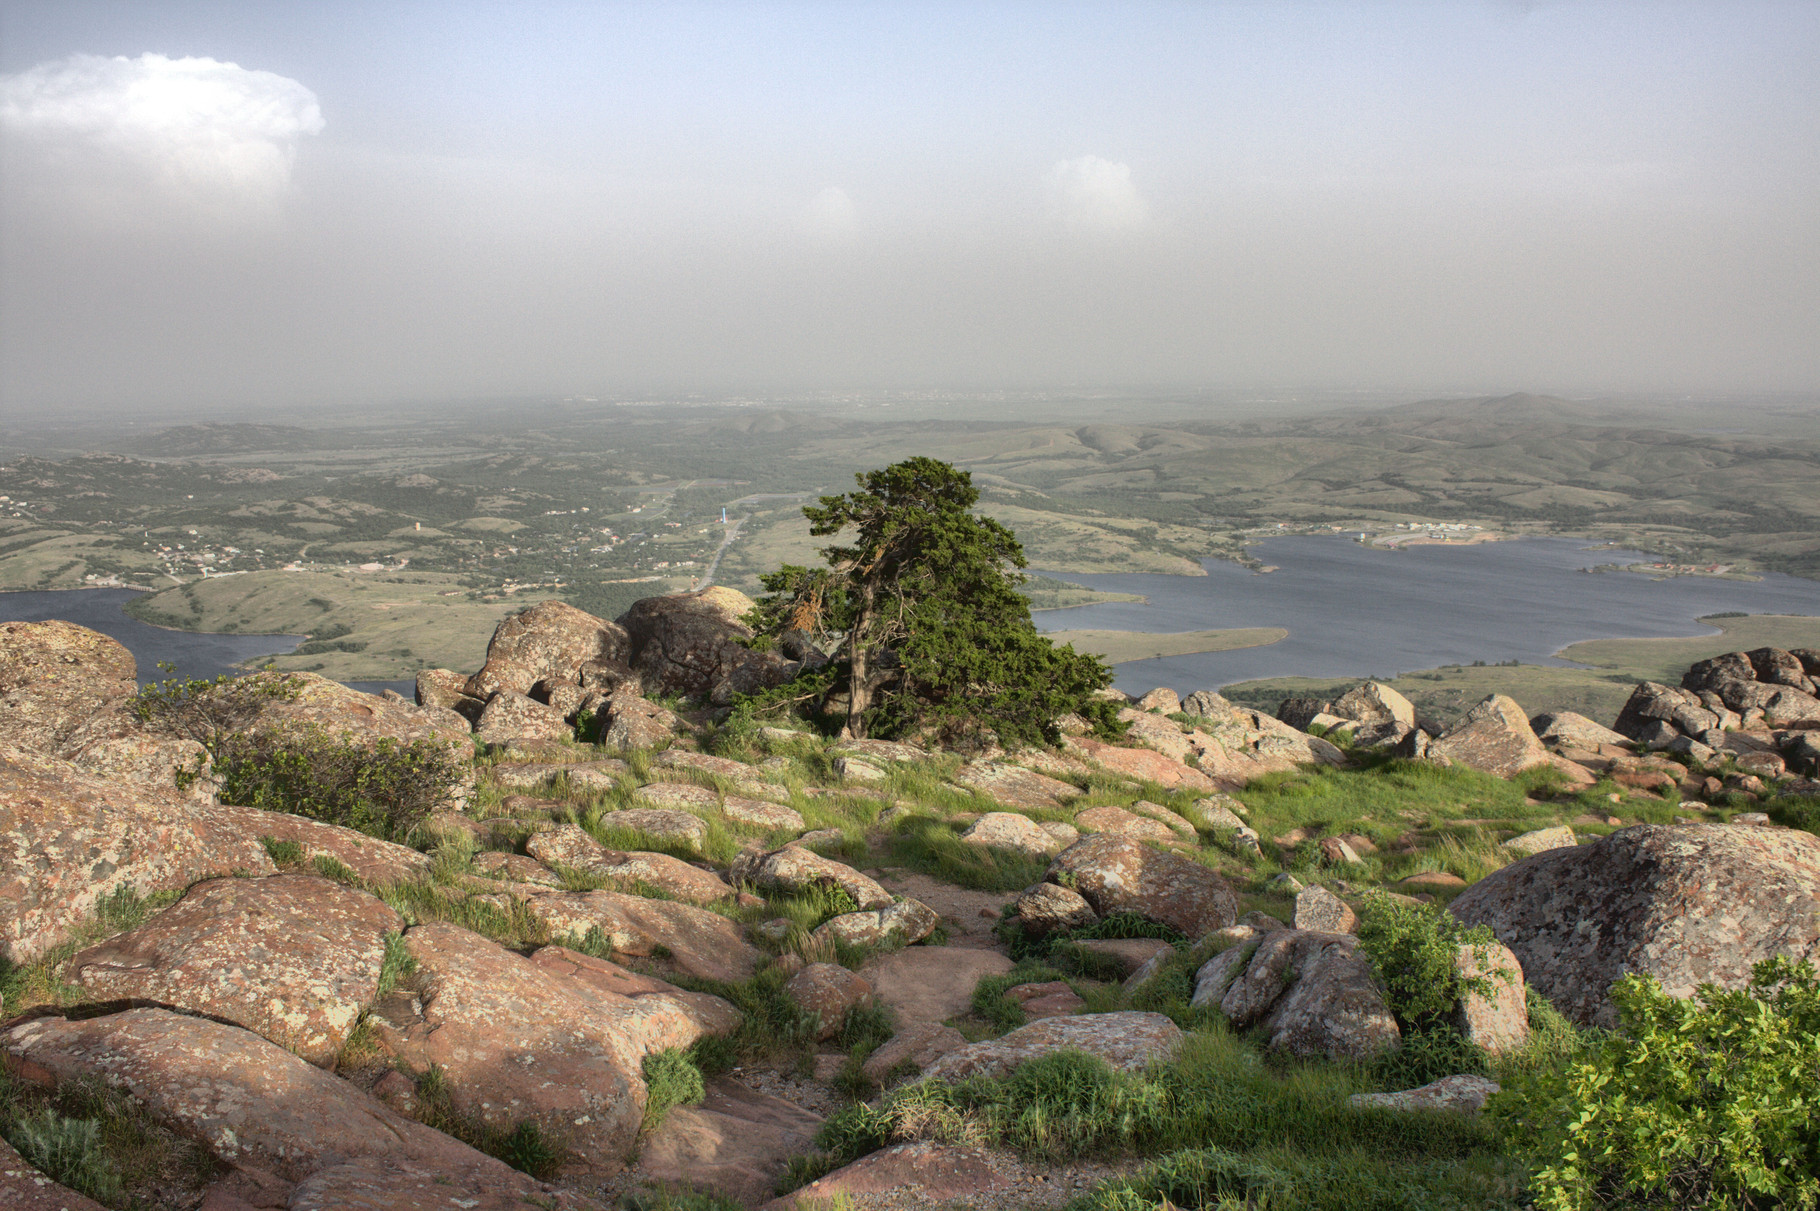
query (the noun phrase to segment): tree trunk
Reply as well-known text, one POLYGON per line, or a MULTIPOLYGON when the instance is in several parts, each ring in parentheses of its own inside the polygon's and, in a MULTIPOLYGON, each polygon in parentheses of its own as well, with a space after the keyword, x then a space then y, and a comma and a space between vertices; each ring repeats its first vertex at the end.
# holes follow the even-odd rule
POLYGON ((868 643, 867 638, 873 611, 874 587, 866 582, 861 591, 861 600, 848 636, 849 658, 850 666, 848 731, 853 739, 866 739, 865 713, 869 708, 873 691, 868 672, 868 643))

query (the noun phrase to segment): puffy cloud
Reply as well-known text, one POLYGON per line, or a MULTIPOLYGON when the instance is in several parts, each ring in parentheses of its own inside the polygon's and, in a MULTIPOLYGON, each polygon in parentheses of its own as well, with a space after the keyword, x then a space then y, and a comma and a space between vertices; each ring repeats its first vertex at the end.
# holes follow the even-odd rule
POLYGON ((1148 205, 1133 183, 1129 166, 1089 154, 1075 159, 1058 162, 1048 176, 1055 211, 1063 223, 1072 229, 1095 232, 1112 232, 1128 230, 1144 225, 1149 219, 1148 205))
POLYGON ((136 58, 77 55, 0 78, 0 128, 42 182, 107 195, 116 203, 154 191, 172 198, 219 207, 272 204, 289 185, 296 141, 320 131, 325 123, 315 94, 294 79, 207 58, 175 58, 149 53, 136 58))
POLYGON ((829 187, 817 194, 804 210, 802 220, 804 228, 811 236, 832 242, 844 242, 852 239, 857 232, 858 222, 857 208, 845 190, 838 187, 829 187))

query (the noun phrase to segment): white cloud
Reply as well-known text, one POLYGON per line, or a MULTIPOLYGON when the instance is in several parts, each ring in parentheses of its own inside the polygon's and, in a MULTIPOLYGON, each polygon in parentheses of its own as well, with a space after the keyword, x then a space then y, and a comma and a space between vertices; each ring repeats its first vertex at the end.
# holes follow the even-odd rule
POLYGON ((1098 232, 1123 231, 1143 226, 1149 220, 1149 207, 1133 183, 1129 166, 1090 155, 1058 162, 1050 172, 1048 178, 1056 213, 1063 223, 1075 230, 1098 232))
POLYGON ((838 187, 828 187, 816 195, 804 210, 802 220, 804 228, 811 236, 832 242, 847 242, 857 234, 858 214, 856 206, 845 190, 838 187))
POLYGON ((77 55, 0 78, 0 127, 18 147, 36 153, 26 160, 28 169, 64 186, 110 195, 116 204, 148 191, 217 208, 274 203, 288 187, 297 140, 320 131, 324 123, 316 95, 294 79, 207 58, 174 58, 148 53, 135 58, 77 55))

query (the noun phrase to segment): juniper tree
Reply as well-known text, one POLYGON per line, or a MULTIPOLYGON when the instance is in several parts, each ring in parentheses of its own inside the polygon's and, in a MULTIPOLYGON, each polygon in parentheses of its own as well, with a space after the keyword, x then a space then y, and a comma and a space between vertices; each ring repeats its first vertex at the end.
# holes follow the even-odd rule
POLYGON ((859 489, 803 508, 817 538, 851 534, 851 540, 823 548, 824 568, 787 565, 761 580, 769 594, 748 619, 760 634, 780 638, 798 631, 823 643, 838 639, 838 669, 848 684, 847 727, 853 737, 932 731, 950 738, 994 733, 1002 739, 1037 740, 1061 714, 1078 713, 1103 730, 1114 727, 1112 707, 1092 694, 1110 683, 1111 673, 1097 657, 1055 645, 1036 631, 1026 598, 1017 591, 1027 562, 1015 534, 995 520, 972 512, 979 496, 969 473, 931 458, 918 457, 856 476, 859 489))

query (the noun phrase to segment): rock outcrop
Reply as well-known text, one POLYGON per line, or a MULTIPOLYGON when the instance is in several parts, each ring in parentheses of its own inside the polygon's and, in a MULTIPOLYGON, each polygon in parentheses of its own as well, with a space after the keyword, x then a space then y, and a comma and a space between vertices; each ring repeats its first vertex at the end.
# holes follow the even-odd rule
POLYGON ((741 644, 754 633, 740 619, 754 607, 752 600, 734 589, 716 586, 701 591, 639 600, 618 621, 629 637, 632 655, 629 663, 640 676, 646 692, 704 698, 723 703, 735 692, 752 693, 782 682, 794 673, 796 666, 774 652, 756 652, 741 644))
POLYGON ((1687 997, 1703 982, 1734 989, 1747 984, 1754 963, 1777 955, 1820 960, 1820 839, 1808 833, 1714 824, 1680 826, 1637 825, 1588 844, 1544 851, 1486 876, 1451 903, 1450 909, 1464 924, 1486 924, 1519 961, 1526 980, 1568 1017, 1583 1024, 1611 1027, 1618 1022, 1607 991, 1627 971, 1654 977, 1673 995, 1687 997))
POLYGON ((1099 917, 1126 911, 1167 926, 1194 939, 1235 922, 1238 904, 1228 884, 1213 871, 1186 858, 1149 848, 1136 840, 1103 832, 1083 839, 1056 856, 1044 878, 1080 895, 1099 917))
POLYGON ((397 913, 373 896, 312 875, 283 874, 261 879, 218 879, 197 884, 175 905, 135 929, 79 953, 70 963, 70 976, 97 1000, 154 1004, 236 1023, 320 1066, 331 1065, 363 1010, 375 997, 385 950, 384 935, 403 928, 397 913))
POLYGON ((924 1079, 954 1082, 975 1076, 1000 1077, 1033 1059, 1063 1051, 1081 1051, 1097 1057, 1115 1068, 1134 1072, 1170 1057, 1184 1035, 1168 1017, 1155 1013, 1123 1011, 1043 1019, 1012 1030, 1001 1037, 965 1046, 940 1057, 922 1073, 924 1079))
POLYGON ((503 689, 527 696, 541 680, 572 680, 579 685, 582 666, 597 663, 622 666, 629 664, 634 644, 622 626, 596 617, 557 600, 547 600, 500 622, 489 644, 484 666, 469 679, 465 693, 484 700, 503 689))
POLYGON ((1267 932, 1252 950, 1241 944, 1214 957, 1197 972, 1194 1005, 1216 1006, 1236 1030, 1260 1023, 1270 1046, 1296 1055, 1359 1060, 1400 1045, 1401 1034, 1368 962, 1359 952, 1356 936, 1289 929, 1267 932))

